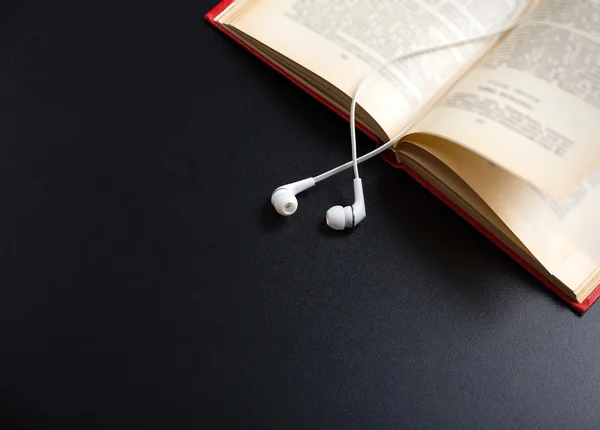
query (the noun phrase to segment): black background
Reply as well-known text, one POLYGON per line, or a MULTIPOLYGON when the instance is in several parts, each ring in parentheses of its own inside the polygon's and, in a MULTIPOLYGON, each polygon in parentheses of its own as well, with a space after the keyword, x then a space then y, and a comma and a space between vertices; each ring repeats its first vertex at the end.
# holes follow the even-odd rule
MULTIPOLYGON (((311 176, 349 159, 348 125, 203 21, 214 0, 180 1, 72 2, 27 1, 0 6, 0 186, 3 204, 0 213, 0 412, 3 428, 597 428, 600 421, 598 404, 600 308, 579 317, 531 276, 405 174, 377 159, 362 167, 369 216, 359 228, 338 235, 323 223, 327 207, 352 203, 351 173, 343 174, 301 195, 299 213, 288 219, 279 218, 269 205, 269 195, 278 185, 311 176)), ((372 149, 372 142, 362 137, 361 152, 372 149)))

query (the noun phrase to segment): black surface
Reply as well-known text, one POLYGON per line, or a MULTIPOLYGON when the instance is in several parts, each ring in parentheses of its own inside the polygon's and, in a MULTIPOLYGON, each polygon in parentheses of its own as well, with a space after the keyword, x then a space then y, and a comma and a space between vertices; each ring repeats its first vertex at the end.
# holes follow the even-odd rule
MULTIPOLYGON (((349 158, 348 125, 202 21, 213 0, 165 2, 27 2, 0 6, 0 183, 3 207, 0 211, 0 338, 1 428, 567 428, 597 428, 600 421, 598 404, 600 308, 578 317, 521 268, 407 176, 377 159, 362 168, 368 209, 367 221, 351 233, 335 234, 324 225, 324 213, 331 205, 352 202, 351 173, 340 176, 300 196, 300 211, 289 220, 276 217, 267 200, 276 186, 321 172, 349 158)), ((362 138, 361 151, 369 150, 373 143, 362 138)))

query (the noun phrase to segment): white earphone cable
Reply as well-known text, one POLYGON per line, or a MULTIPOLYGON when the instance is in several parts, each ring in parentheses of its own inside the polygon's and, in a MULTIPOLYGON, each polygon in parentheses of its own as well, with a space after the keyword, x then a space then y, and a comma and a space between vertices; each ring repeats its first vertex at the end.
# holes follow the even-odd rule
MULTIPOLYGON (((353 166, 355 179, 359 179, 358 164, 368 160, 380 154, 391 147, 399 141, 419 122, 430 112, 431 108, 436 103, 430 103, 429 109, 424 109, 399 133, 386 143, 369 153, 357 158, 356 131, 356 108, 358 97, 362 88, 369 77, 376 73, 380 72, 394 63, 398 61, 450 48, 457 47, 482 41, 494 37, 499 37, 517 27, 523 22, 530 17, 539 4, 541 0, 533 0, 527 12, 514 22, 502 28, 477 37, 456 41, 421 49, 411 52, 403 54, 386 62, 381 66, 371 71, 361 79, 359 83, 352 101, 350 111, 351 142, 352 148, 352 161, 337 167, 314 177, 314 182, 317 183, 349 168, 353 166)), ((442 97, 446 91, 456 83, 460 76, 457 76, 446 84, 439 93, 442 97)))

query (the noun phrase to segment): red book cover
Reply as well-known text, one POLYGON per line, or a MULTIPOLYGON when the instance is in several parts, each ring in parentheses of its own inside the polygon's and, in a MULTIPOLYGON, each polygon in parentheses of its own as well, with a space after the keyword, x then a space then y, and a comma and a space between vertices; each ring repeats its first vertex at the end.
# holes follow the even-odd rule
MULTIPOLYGON (((532 274, 566 303, 577 312, 584 313, 593 305, 600 296, 600 285, 598 285, 582 303, 575 301, 507 246, 502 241, 480 225, 475 219, 470 216, 435 187, 429 183, 407 166, 398 162, 393 151, 387 151, 381 155, 390 164, 405 171, 414 179, 438 198, 481 233, 532 274)), ((345 112, 340 110, 318 95, 309 88, 295 79, 282 69, 248 45, 242 40, 215 21, 216 17, 235 1, 233 0, 223 0, 205 15, 205 19, 211 24, 279 73, 283 75, 297 86, 340 116, 348 121, 350 116, 345 112)), ((378 142, 377 137, 359 125, 360 130, 378 142)))

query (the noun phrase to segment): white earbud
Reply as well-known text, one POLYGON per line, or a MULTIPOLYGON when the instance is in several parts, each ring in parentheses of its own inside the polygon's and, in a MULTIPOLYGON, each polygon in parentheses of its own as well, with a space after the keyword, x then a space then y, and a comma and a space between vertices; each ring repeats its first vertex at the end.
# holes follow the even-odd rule
POLYGON ((295 213, 298 206, 298 202, 296 196, 299 193, 315 185, 315 181, 312 177, 303 180, 285 185, 278 188, 274 191, 271 197, 271 203, 279 214, 285 216, 289 216, 295 213))
POLYGON ((366 211, 361 178, 356 178, 354 182, 355 201, 353 205, 344 207, 340 206, 335 206, 329 209, 326 214, 326 221, 328 226, 336 230, 342 230, 354 227, 366 218, 366 211))

